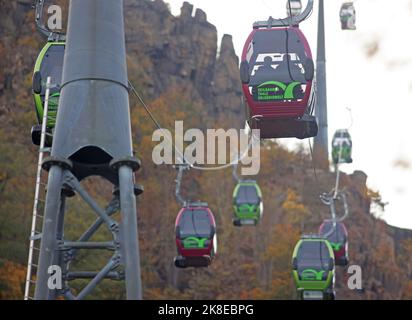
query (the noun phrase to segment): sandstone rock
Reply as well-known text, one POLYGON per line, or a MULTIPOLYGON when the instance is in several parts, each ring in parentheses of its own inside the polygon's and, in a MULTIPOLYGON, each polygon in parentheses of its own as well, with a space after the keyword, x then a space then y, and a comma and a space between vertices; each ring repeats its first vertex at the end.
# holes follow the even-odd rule
POLYGON ((206 23, 207 21, 207 17, 206 13, 202 10, 200 9, 196 9, 195 16, 195 21, 199 22, 200 23, 206 23))
POLYGON ((193 9, 193 5, 185 1, 182 6, 181 9, 180 18, 185 19, 187 18, 191 18, 192 16, 193 9))
POLYGON ((241 93, 239 84, 238 59, 235 53, 231 37, 227 35, 223 37, 219 58, 217 58, 217 32, 216 27, 209 23, 205 12, 198 8, 193 18, 193 6, 187 2, 183 3, 180 15, 175 18, 161 0, 153 2, 147 1, 125 0, 126 35, 129 58, 141 72, 142 76, 137 81, 141 80, 148 85, 147 93, 151 99, 165 92, 170 88, 175 86, 186 87, 190 84, 193 88, 192 95, 206 104, 209 112, 215 113, 230 112, 233 116, 232 127, 240 126, 241 93))
POLYGON ((238 115, 237 119, 233 119, 230 124, 234 127, 238 127, 242 124, 239 120, 243 118, 243 109, 241 103, 242 95, 239 72, 238 68, 239 64, 239 60, 235 53, 232 38, 232 36, 225 34, 222 39, 220 47, 220 53, 216 63, 215 73, 213 80, 214 110, 217 114, 222 113, 226 115, 234 114, 238 115))

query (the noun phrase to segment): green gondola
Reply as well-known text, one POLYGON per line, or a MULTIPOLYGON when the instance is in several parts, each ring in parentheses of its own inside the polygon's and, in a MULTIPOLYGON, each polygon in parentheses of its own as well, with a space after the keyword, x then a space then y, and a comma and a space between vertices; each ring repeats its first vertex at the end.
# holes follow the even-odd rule
MULTIPOLYGON (((48 133, 51 135, 55 125, 60 94, 60 86, 62 78, 62 72, 65 47, 65 42, 57 42, 49 41, 42 49, 36 61, 33 76, 33 86, 32 91, 34 99, 35 109, 38 121, 38 125, 32 126, 32 140, 34 145, 40 145, 41 126, 43 119, 43 114, 45 99, 46 88, 45 84, 47 77, 51 76, 52 83, 53 85, 50 91, 48 110, 48 118, 46 128, 48 133)), ((51 139, 48 139, 48 144, 51 145, 51 139)))
POLYGON ((333 137, 332 142, 332 156, 334 164, 343 163, 352 163, 352 140, 348 130, 344 129, 336 131, 333 137))
POLYGON ((299 298, 303 300, 333 300, 335 297, 334 286, 335 272, 334 255, 333 250, 329 242, 325 239, 316 235, 310 236, 303 236, 297 243, 293 252, 292 262, 293 268, 293 277, 296 285, 299 298))
POLYGON ((344 30, 356 30, 356 11, 353 2, 346 2, 342 4, 340 11, 341 29, 344 30))
POLYGON ((233 205, 235 218, 233 220, 233 224, 236 226, 251 225, 256 226, 263 214, 263 206, 262 193, 260 188, 256 181, 252 180, 245 180, 239 182, 236 186, 233 192, 233 205))

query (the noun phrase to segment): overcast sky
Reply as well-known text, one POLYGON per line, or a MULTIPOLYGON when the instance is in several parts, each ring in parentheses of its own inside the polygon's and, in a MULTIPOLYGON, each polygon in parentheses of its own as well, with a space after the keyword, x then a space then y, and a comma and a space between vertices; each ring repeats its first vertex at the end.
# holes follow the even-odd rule
MULTIPOLYGON (((363 0, 355 1, 357 13, 357 31, 344 31, 340 30, 339 11, 342 0, 325 0, 327 55, 327 75, 329 126, 329 140, 337 128, 347 128, 350 124, 350 115, 346 108, 351 108, 354 121, 350 130, 354 143, 353 155, 354 163, 343 167, 343 171, 350 173, 354 170, 362 170, 369 175, 368 183, 370 187, 380 191, 384 200, 389 202, 383 217, 390 224, 405 228, 412 228, 412 210, 410 206, 412 198, 412 144, 409 137, 412 129, 412 49, 410 32, 412 28, 412 0, 363 0)), ((232 35, 236 51, 239 56, 254 21, 267 19, 269 15, 283 18, 286 14, 286 0, 191 0, 190 3, 206 12, 208 21, 216 25, 220 37, 226 33, 232 35)), ((315 9, 310 19, 300 25, 309 40, 314 56, 316 53, 317 11, 317 1, 315 1, 315 9)), ((183 0, 165 0, 170 4, 173 14, 179 15, 183 0)))

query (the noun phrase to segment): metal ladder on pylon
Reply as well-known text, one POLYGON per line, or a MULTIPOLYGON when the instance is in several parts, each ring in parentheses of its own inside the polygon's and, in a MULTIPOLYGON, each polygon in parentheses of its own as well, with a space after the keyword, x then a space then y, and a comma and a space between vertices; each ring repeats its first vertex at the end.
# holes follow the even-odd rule
POLYGON ((42 169, 42 163, 45 155, 50 153, 51 149, 50 147, 46 147, 46 140, 47 136, 51 136, 51 134, 47 132, 47 123, 49 119, 48 113, 49 109, 49 103, 51 84, 51 77, 48 77, 46 82, 45 101, 43 111, 43 116, 38 161, 35 187, 35 191, 30 238, 27 272, 25 284, 24 300, 34 300, 34 286, 36 282, 35 278, 38 264, 40 249, 40 244, 42 236, 42 230, 44 209, 46 188, 47 184, 42 181, 47 181, 47 172, 42 169))

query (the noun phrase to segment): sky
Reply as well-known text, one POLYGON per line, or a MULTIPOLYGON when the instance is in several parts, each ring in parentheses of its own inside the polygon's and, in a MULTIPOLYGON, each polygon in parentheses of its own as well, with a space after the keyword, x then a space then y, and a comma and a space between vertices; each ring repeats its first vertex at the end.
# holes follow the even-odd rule
MULTIPOLYGON (((354 2, 357 14, 357 31, 344 31, 340 30, 339 10, 343 0, 325 0, 326 43, 329 140, 336 129, 350 127, 353 143, 353 164, 342 166, 342 171, 350 173, 356 170, 363 170, 368 176, 368 185, 371 189, 379 191, 387 205, 385 211, 379 216, 392 225, 412 229, 412 209, 409 202, 412 198, 412 144, 409 136, 412 128, 412 42, 409 37, 412 26, 412 0, 359 0, 354 2)), ((209 21, 217 27, 219 39, 225 34, 232 34, 236 52, 239 56, 254 21, 267 19, 270 15, 275 18, 286 17, 286 0, 189 0, 196 8, 200 8, 206 12, 209 21)), ((311 46, 313 55, 316 55, 317 19, 317 1, 315 0, 315 9, 311 17, 300 25, 311 46)), ((179 15, 183 0, 164 0, 170 4, 173 15, 179 15)), ((289 148, 294 148, 300 141, 285 139, 285 144, 289 148)), ((309 144, 303 141, 305 147, 309 144)), ((307 1, 303 0, 304 7, 307 1)))

